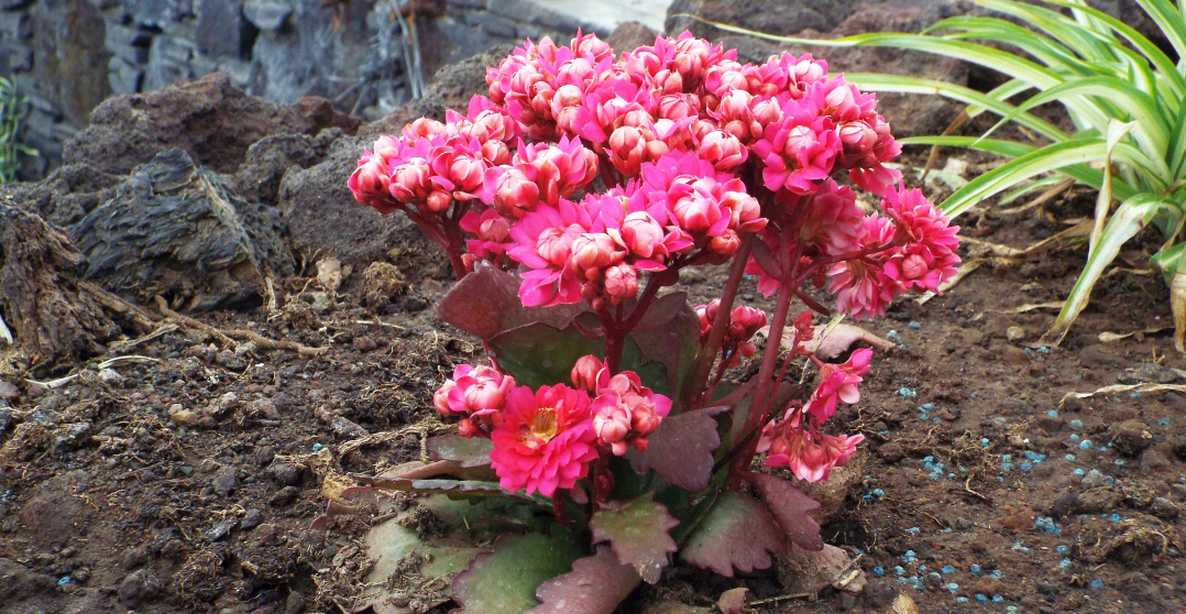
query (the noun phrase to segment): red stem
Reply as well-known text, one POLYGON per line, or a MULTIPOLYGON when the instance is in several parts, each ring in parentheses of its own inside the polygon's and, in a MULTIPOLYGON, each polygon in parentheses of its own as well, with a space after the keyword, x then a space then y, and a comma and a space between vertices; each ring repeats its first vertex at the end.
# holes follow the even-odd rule
MULTIPOLYGON (((707 386, 712 367, 720 352, 729 323, 732 307, 739 289, 754 237, 748 233, 743 239, 731 265, 729 276, 723 289, 716 317, 708 337, 702 345, 690 387, 686 395, 686 401, 694 401, 695 406, 703 405, 706 400, 707 386)), ((690 402, 687 407, 693 407, 690 402)))
MULTIPOLYGON (((786 324, 794 288, 784 281, 779 288, 775 313, 770 328, 759 372, 757 376, 757 384, 746 425, 745 432, 752 432, 767 421, 772 398, 778 382, 773 379, 774 372, 781 347, 782 334, 786 324)), ((735 474, 748 470, 757 442, 756 438, 748 444, 746 451, 739 455, 734 470, 735 474)))

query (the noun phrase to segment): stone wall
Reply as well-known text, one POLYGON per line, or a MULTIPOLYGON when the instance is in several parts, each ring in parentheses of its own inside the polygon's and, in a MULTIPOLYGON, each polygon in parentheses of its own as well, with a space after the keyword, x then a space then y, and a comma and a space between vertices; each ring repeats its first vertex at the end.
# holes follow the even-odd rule
POLYGON ((28 178, 40 176, 61 159, 63 142, 87 121, 90 111, 109 95, 146 91, 220 70, 226 72, 237 87, 275 102, 290 104, 306 94, 329 98, 338 109, 368 118, 380 117, 412 96, 405 75, 403 36, 395 7, 411 13, 413 1, 426 79, 441 66, 525 37, 572 32, 579 28, 604 34, 632 14, 601 11, 584 17, 552 8, 548 0, 173 0, 0 0, 0 75, 10 75, 32 104, 22 138, 43 153, 41 159, 30 161, 22 174, 28 178))

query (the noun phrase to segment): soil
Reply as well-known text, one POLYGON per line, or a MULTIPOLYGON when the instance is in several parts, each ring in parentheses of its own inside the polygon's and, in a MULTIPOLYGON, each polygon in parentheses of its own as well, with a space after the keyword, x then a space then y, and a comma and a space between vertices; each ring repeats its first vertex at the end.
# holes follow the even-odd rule
MULTIPOLYGON (((417 253, 369 275, 355 270, 336 293, 320 286, 313 267, 281 284, 282 309, 205 314, 201 320, 220 328, 250 328, 266 336, 330 349, 320 356, 219 345, 216 338, 184 329, 168 332, 117 353, 142 356, 99 369, 100 358, 72 370, 77 377, 48 391, 22 382, 0 383, 0 425, 0 612, 272 612, 339 611, 358 593, 368 564, 360 543, 369 520, 347 516, 325 531, 311 526, 346 473, 372 474, 420 455, 423 434, 437 427, 430 395, 455 362, 472 358, 481 348, 435 321, 428 307, 448 284, 443 260, 417 253)), ((1186 396, 1172 392, 1124 392, 1062 402, 1064 395, 1121 383, 1181 383, 1186 362, 1173 350, 1169 332, 1141 333, 1105 344, 1098 335, 1170 325, 1164 282, 1141 269, 1156 240, 1152 236, 1097 286, 1091 305, 1059 348, 1037 342, 1056 312, 1044 307, 1017 314, 1020 306, 1057 301, 1071 286, 1086 249, 1075 242, 1011 262, 988 262, 953 289, 923 305, 905 299, 867 329, 897 344, 875 362, 858 404, 836 419, 868 437, 863 477, 825 529, 825 540, 858 555, 869 582, 861 594, 824 592, 815 600, 785 597, 772 571, 730 581, 676 564, 657 588, 643 587, 623 607, 634 612, 667 598, 709 608, 724 589, 745 584, 763 612, 887 611, 900 592, 911 597, 922 611, 1181 611, 1186 603, 1185 533, 1180 520, 1186 496, 1186 396)), ((1066 219, 1090 214, 1092 195, 1073 191, 1045 212, 964 217, 965 234, 1022 248, 1064 227, 1066 219)), ((707 297, 719 282, 719 270, 689 274, 693 296, 707 297)))

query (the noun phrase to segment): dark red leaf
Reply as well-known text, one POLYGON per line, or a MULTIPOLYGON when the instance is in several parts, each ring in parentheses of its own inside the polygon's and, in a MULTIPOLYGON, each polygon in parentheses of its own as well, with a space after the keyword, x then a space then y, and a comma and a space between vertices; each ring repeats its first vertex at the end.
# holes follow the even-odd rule
POLYGON ((819 503, 793 486, 791 482, 773 475, 763 474, 753 474, 750 479, 778 523, 792 543, 806 550, 817 551, 823 548, 823 544, 819 525, 810 514, 820 508, 819 503))
POLYGON ((637 345, 642 358, 663 365, 668 376, 667 389, 674 398, 679 398, 683 381, 695 364, 700 339, 698 318, 688 303, 686 293, 674 292, 662 296, 653 303, 630 336, 637 345))
POLYGON ((716 503, 689 538, 680 553, 681 558, 698 567, 711 570, 726 577, 732 577, 735 570, 745 573, 767 568, 772 564, 771 553, 777 554, 783 551, 785 544, 783 533, 765 505, 749 496, 727 491, 721 495, 716 503))
POLYGON ((677 550, 677 545, 668 532, 680 522, 671 515, 663 504, 654 501, 649 493, 641 497, 625 502, 611 502, 595 513, 590 521, 594 543, 608 541, 621 563, 632 565, 641 577, 649 583, 654 584, 659 580, 662 569, 668 562, 668 554, 677 550))
POLYGON ((708 484, 714 462, 714 453, 720 444, 717 420, 713 417, 729 408, 721 406, 715 406, 669 416, 662 421, 659 428, 648 439, 649 444, 646 452, 632 457, 636 469, 640 474, 652 469, 663 479, 669 483, 692 492, 704 489, 708 484))
POLYGON ((518 296, 519 279, 512 274, 488 265, 482 265, 452 286, 437 304, 436 310, 438 317, 464 331, 486 340, 504 331, 531 323, 543 323, 558 329, 566 329, 583 309, 575 305, 528 309, 523 306, 518 296))
POLYGON ((622 600, 626 598, 642 580, 631 566, 620 563, 609 547, 601 546, 594 555, 578 559, 573 563, 571 572, 556 577, 541 584, 535 593, 541 604, 528 612, 532 614, 612 614, 622 600))
POLYGON ((435 459, 456 462, 460 468, 469 468, 486 466, 490 464, 489 454, 493 446, 489 439, 480 437, 465 438, 458 435, 443 435, 429 438, 427 444, 429 454, 435 459))

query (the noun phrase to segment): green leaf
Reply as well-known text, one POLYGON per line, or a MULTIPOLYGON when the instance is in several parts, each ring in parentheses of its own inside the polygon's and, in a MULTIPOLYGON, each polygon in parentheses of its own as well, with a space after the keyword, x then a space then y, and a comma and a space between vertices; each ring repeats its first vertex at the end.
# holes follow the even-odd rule
POLYGON ((577 359, 587 354, 604 355, 604 344, 600 341, 587 338, 574 328, 558 329, 543 323, 534 323, 504 331, 490 338, 489 344, 501 369, 514 376, 517 384, 535 387, 569 382, 569 374, 577 359))
POLYGON ((1114 121, 1109 125, 1106 140, 1106 146, 1104 162, 1104 173, 1103 184, 1099 190, 1094 214, 1093 227, 1089 240, 1089 253, 1094 249, 1102 233, 1104 224, 1111 206, 1113 191, 1112 155, 1116 146, 1132 128, 1133 123, 1122 123, 1114 121))
POLYGON ((1170 282, 1175 274, 1186 272, 1186 243, 1179 243, 1163 248, 1154 254, 1151 258, 1152 263, 1162 272, 1167 282, 1170 282))
POLYGON ((987 94, 965 87, 938 80, 908 76, 872 73, 846 73, 846 78, 856 84, 863 90, 885 92, 937 95, 992 111, 1000 116, 1015 115, 1014 121, 1052 140, 1063 140, 1068 138, 1066 133, 1049 122, 1032 114, 1023 111, 1018 113, 1016 107, 987 94))
POLYGON ((782 531, 765 505, 751 497, 728 490, 720 496, 714 505, 685 543, 679 555, 687 562, 698 567, 711 570, 726 577, 733 577, 734 570, 745 573, 770 567, 772 561, 769 555, 781 552, 785 545, 782 531))
POLYGON ((570 536, 559 533, 553 535, 531 534, 506 537, 496 542, 493 552, 479 555, 465 572, 457 576, 453 584, 453 597, 462 607, 461 612, 473 614, 519 614, 537 605, 536 590, 543 582, 569 571, 573 562, 581 556, 581 552, 570 536))
POLYGON ((661 572, 668 562, 668 555, 678 548, 668 532, 678 525, 679 521, 670 514, 665 506, 657 502, 649 494, 626 502, 609 502, 594 514, 590 521, 594 543, 609 542, 620 563, 631 565, 646 582, 654 585, 660 578, 661 572))
POLYGON ((1054 323, 1043 339, 1055 345, 1061 342, 1072 324, 1087 304, 1095 284, 1118 254, 1122 245, 1138 233, 1161 208, 1173 208, 1152 194, 1141 194, 1122 203, 1105 227, 1099 240, 1086 263, 1054 323))
POLYGON ((535 593, 541 604, 530 611, 530 614, 613 614, 619 605, 642 580, 631 566, 620 563, 609 547, 597 547, 596 554, 578 559, 573 564, 571 572, 556 577, 541 584, 535 593))

